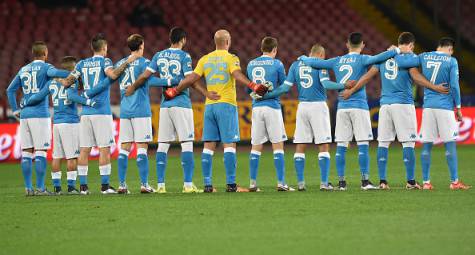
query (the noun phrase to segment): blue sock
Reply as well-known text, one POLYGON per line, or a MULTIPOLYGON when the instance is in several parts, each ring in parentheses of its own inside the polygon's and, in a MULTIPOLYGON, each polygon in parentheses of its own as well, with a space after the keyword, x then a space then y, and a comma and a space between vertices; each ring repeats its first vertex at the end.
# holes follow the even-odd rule
POLYGON ((45 179, 47 163, 46 158, 46 152, 44 152, 44 156, 42 155, 35 155, 35 165, 36 179, 37 177, 36 183, 37 189, 42 190, 46 189, 45 188, 45 179))
POLYGON ((274 154, 274 164, 276 171, 277 179, 279 184, 285 184, 285 167, 284 152, 283 150, 281 151, 275 151, 274 154))
POLYGON ((387 175, 386 177, 387 170, 388 150, 388 148, 384 147, 378 147, 377 152, 377 163, 379 175, 380 180, 387 180, 387 175))
POLYGON ((56 187, 60 187, 61 185, 61 179, 52 179, 53 186, 56 187))
POLYGON ((318 156, 318 162, 320 170, 321 176, 321 183, 327 185, 328 185, 329 174, 330 168, 330 154, 327 152, 320 152, 318 156))
POLYGON ((443 145, 445 145, 446 153, 446 158, 449 170, 450 176, 451 181, 454 182, 458 180, 458 163, 457 158, 456 143, 457 142, 453 141, 452 142, 448 142, 443 145))
POLYGON ((109 184, 110 179, 110 175, 101 175, 101 184, 109 184))
POLYGON ((201 160, 203 179, 204 177, 204 185, 212 185, 212 167, 213 155, 209 153, 203 152, 201 156, 201 160))
POLYGON ((149 164, 148 160, 148 156, 145 150, 145 153, 142 152, 142 153, 137 154, 137 158, 136 162, 138 169, 141 182, 142 185, 144 185, 148 184, 149 164))
POLYGON ((224 164, 226 172, 226 184, 235 184, 236 182, 235 178, 236 176, 236 170, 237 162, 235 149, 233 150, 226 151, 226 149, 225 148, 224 157, 224 164))
POLYGON ((181 160, 183 169, 184 177, 184 182, 192 182, 195 164, 194 163, 194 156, 192 151, 183 151, 181 154, 181 160))
POLYGON ((105 165, 99 166, 99 170, 101 178, 101 184, 104 185, 109 185, 110 183, 111 165, 110 163, 105 165))
POLYGON ((87 179, 87 175, 79 175, 79 179, 80 185, 87 185, 88 183, 87 179))
POLYGON ((369 145, 363 144, 365 145, 358 145, 359 157, 358 157, 360 168, 362 179, 363 180, 368 180, 369 178, 369 145))
POLYGON ((28 153, 28 157, 27 155, 22 155, 21 167, 23 175, 25 188, 29 189, 33 189, 32 182, 32 162, 31 153, 28 153))
POLYGON ((304 182, 304 177, 305 159, 305 154, 303 153, 295 153, 294 156, 294 165, 296 172, 298 184, 304 182))
POLYGON ((431 152, 433 144, 434 143, 423 143, 423 146, 421 154, 421 159, 422 173, 423 181, 426 182, 430 180, 430 174, 431 156, 431 152))
POLYGON ((76 180, 74 180, 68 179, 67 182, 68 187, 75 187, 76 183, 76 180))
POLYGON ((403 147, 403 159, 406 170, 406 175, 407 181, 410 181, 415 180, 415 149, 412 147, 403 147))
POLYGON ((126 176, 128 164, 128 153, 127 151, 123 151, 121 150, 117 160, 118 166, 118 176, 120 185, 125 184, 126 180, 126 176))
POLYGON ((157 178, 157 182, 160 183, 164 183, 165 181, 165 171, 167 164, 167 153, 161 152, 157 152, 156 155, 156 164, 157 178))
POLYGON ((249 176, 250 174, 250 180, 257 180, 258 170, 259 163, 260 157, 260 151, 258 155, 257 152, 251 151, 249 158, 249 165, 250 171, 249 176))
POLYGON ((343 181, 345 176, 345 172, 346 158, 347 147, 343 146, 337 146, 336 151, 335 157, 337 173, 338 176, 340 181, 343 181))

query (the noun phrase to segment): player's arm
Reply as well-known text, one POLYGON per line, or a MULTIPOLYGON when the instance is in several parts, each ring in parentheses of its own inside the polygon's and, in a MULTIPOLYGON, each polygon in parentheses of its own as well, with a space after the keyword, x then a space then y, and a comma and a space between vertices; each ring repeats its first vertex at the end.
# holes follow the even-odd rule
POLYGON ((59 80, 62 85, 67 88, 74 84, 79 78, 81 76, 82 68, 82 61, 79 61, 76 65, 74 70, 64 79, 59 80))
POLYGON ((448 94, 449 90, 450 89, 442 84, 435 85, 433 84, 429 81, 419 72, 418 68, 410 68, 409 71, 409 75, 410 73, 411 77, 416 84, 422 87, 433 90, 439 93, 446 94, 448 94))
POLYGON ((449 83, 451 91, 452 96, 457 109, 456 112, 457 119, 458 121, 462 121, 461 102, 460 90, 459 79, 459 71, 457 59, 453 58, 453 62, 451 66, 449 83))
POLYGON ((11 82, 8 87, 6 91, 7 93, 8 102, 14 114, 15 115, 19 115, 19 111, 16 98, 16 94, 17 90, 21 87, 21 80, 18 74, 17 74, 11 82))
POLYGON ((207 90, 205 85, 200 78, 199 80, 194 83, 191 85, 189 86, 196 90, 201 94, 207 98, 214 101, 220 99, 220 96, 214 91, 209 91, 207 90))
POLYGON ((83 92, 83 96, 86 98, 92 98, 103 91, 109 88, 109 87, 116 81, 109 78, 105 78, 98 84, 87 91, 85 91, 83 92))
POLYGON ((386 60, 393 57, 401 52, 399 48, 396 47, 396 48, 389 50, 386 51, 373 56, 365 55, 365 57, 363 60, 363 65, 368 66, 385 61, 386 60))
POLYGON ((354 80, 350 80, 348 81, 344 84, 335 82, 330 80, 330 77, 327 70, 323 69, 324 70, 320 70, 319 77, 320 75, 320 81, 323 87, 327 90, 341 90, 346 88, 348 89, 352 88, 355 84, 356 83, 354 80))
POLYGON ((257 94, 261 96, 262 96, 268 91, 268 87, 262 84, 258 84, 251 81, 244 75, 240 69, 235 69, 231 74, 238 83, 244 84, 250 89, 257 94))
POLYGON ((337 57, 329 59, 321 59, 313 57, 301 56, 297 59, 303 62, 306 65, 316 69, 332 69, 335 64, 337 63, 339 58, 337 57))
POLYGON ((352 88, 344 90, 341 94, 341 95, 345 100, 347 99, 353 94, 358 91, 366 84, 376 75, 379 73, 379 69, 375 66, 372 66, 368 72, 362 76, 352 88))
POLYGON ((105 64, 104 71, 107 76, 108 77, 113 80, 114 80, 118 79, 128 66, 128 65, 136 60, 140 57, 138 54, 132 53, 126 60, 117 67, 115 68, 112 67, 112 62, 111 64, 109 59, 105 59, 105 64))
POLYGON ((397 62, 398 68, 403 69, 407 69, 420 66, 420 60, 418 56, 417 55, 414 55, 410 56, 406 56, 398 58, 397 57, 397 62))
POLYGON ((170 79, 160 78, 153 76, 146 81, 146 82, 149 86, 154 87, 166 87, 175 86, 179 84, 181 80, 180 78, 172 78, 170 79))
POLYGON ((78 95, 77 84, 75 84, 66 89, 67 99, 73 102, 93 107, 97 107, 98 105, 95 100, 89 99, 83 96, 78 95))
POLYGON ((22 108, 26 106, 32 106, 37 104, 41 102, 44 98, 48 96, 50 92, 49 91, 49 86, 50 82, 48 82, 39 92, 33 95, 27 99, 22 101, 20 104, 21 109, 22 108))
POLYGON ((47 71, 47 76, 51 78, 65 78, 69 76, 70 72, 70 71, 65 70, 61 69, 58 69, 51 65, 50 65, 47 71))
POLYGON ((275 89, 270 92, 266 93, 262 98, 261 100, 270 99, 279 97, 284 94, 287 93, 296 82, 295 71, 297 65, 295 64, 296 63, 292 64, 289 70, 288 75, 283 81, 283 83, 275 89))

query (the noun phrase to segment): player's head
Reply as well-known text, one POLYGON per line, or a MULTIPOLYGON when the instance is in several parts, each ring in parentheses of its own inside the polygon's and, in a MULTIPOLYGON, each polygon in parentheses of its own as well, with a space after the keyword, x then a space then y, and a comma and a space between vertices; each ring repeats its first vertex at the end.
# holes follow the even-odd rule
POLYGON ((410 32, 403 32, 399 35, 398 40, 398 47, 404 52, 408 51, 412 52, 414 48, 415 40, 415 36, 410 32))
POLYGON ((33 43, 32 48, 32 54, 34 59, 42 60, 46 60, 48 55, 48 50, 46 45, 47 44, 42 41, 37 41, 33 43))
POLYGON ((214 39, 216 47, 216 49, 229 50, 229 49, 231 45, 231 36, 229 32, 226 30, 222 29, 215 32, 214 39))
POLYGON ((66 56, 61 59, 61 68, 62 68, 69 71, 73 71, 75 67, 77 61, 76 57, 72 56, 66 56))
POLYGON ((184 29, 180 27, 173 27, 170 31, 169 36, 169 40, 171 44, 177 47, 183 47, 186 43, 186 33, 184 29))
POLYGON ((449 37, 444 37, 439 40, 437 51, 441 51, 446 53, 450 55, 452 55, 454 51, 455 41, 455 40, 449 37))
POLYGON ((325 58, 325 49, 322 45, 317 43, 313 45, 309 53, 310 58, 311 57, 315 57, 323 59, 325 58))
POLYGON ((276 56, 277 52, 278 42, 276 38, 267 36, 263 38, 261 42, 261 52, 274 58, 276 56))
POLYGON ((144 47, 144 37, 138 34, 133 34, 129 36, 127 40, 127 44, 131 52, 137 52, 141 55, 143 55, 144 47))
POLYGON ((361 51, 364 47, 363 37, 362 33, 358 32, 351 32, 353 33, 349 34, 347 42, 347 46, 350 51, 361 51))
POLYGON ((104 35, 105 34, 100 33, 98 34, 92 38, 91 43, 91 48, 95 54, 100 55, 106 56, 107 54, 107 41, 104 35))

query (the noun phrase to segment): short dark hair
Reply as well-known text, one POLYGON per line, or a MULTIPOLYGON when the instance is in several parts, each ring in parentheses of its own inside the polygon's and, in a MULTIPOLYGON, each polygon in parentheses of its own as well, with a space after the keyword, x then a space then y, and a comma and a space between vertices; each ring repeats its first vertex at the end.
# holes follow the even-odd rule
POLYGON ((356 47, 360 45, 363 41, 363 37, 362 33, 358 32, 352 32, 348 37, 348 41, 351 46, 356 47))
POLYGON ((179 43, 183 38, 186 38, 186 33, 184 29, 180 27, 174 27, 170 30, 169 37, 170 43, 173 44, 179 43))
POLYGON ((448 47, 450 46, 454 47, 455 45, 455 40, 449 37, 444 37, 440 39, 438 45, 440 47, 448 47))
POLYGON ((62 58, 60 64, 61 62, 61 67, 64 69, 71 71, 73 70, 77 61, 77 58, 73 56, 66 56, 62 58))
POLYGON ((32 53, 33 57, 42 57, 46 55, 47 47, 45 42, 41 41, 35 41, 32 45, 32 53))
POLYGON ((403 32, 399 35, 398 40, 398 44, 401 45, 405 45, 416 42, 415 41, 415 36, 410 32, 403 32))
POLYGON ((264 52, 270 52, 275 48, 277 48, 278 44, 278 42, 276 38, 267 36, 263 38, 261 42, 261 51, 264 52))
POLYGON ((133 51, 137 51, 144 42, 144 37, 138 34, 133 34, 127 38, 127 44, 130 50, 133 51))
POLYGON ((100 33, 98 34, 92 38, 91 42, 91 46, 94 52, 98 52, 102 50, 105 46, 106 44, 107 46, 107 41, 104 34, 100 33))

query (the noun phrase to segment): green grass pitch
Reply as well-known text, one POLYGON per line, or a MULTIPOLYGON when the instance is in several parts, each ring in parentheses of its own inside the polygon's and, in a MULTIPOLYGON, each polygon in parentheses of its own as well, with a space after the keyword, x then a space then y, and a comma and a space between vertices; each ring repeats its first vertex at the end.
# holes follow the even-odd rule
MULTIPOLYGON (((350 149, 347 158, 347 172, 350 190, 346 192, 322 192, 318 191, 319 177, 315 149, 308 150, 305 176, 309 188, 307 192, 279 193, 274 190, 276 180, 272 157, 269 151, 262 156, 258 181, 264 193, 224 193, 224 170, 221 153, 215 154, 213 175, 219 194, 181 194, 182 172, 179 157, 170 157, 166 174, 168 194, 138 195, 138 175, 135 162, 131 159, 128 175, 128 184, 134 194, 126 196, 113 195, 109 196, 98 195, 99 177, 96 162, 91 163, 89 173, 90 187, 93 194, 88 196, 24 197, 21 172, 18 164, 0 164, 0 254, 225 254, 451 254, 475 254, 475 190, 450 192, 448 185, 448 174, 443 148, 435 148, 432 155, 432 181, 436 189, 431 192, 403 190, 405 173, 401 150, 395 146, 390 149, 388 176, 392 190, 365 192, 359 190, 359 175, 356 147, 350 149)), ((461 179, 468 184, 475 184, 474 161, 475 147, 459 146, 458 154, 461 179)), ((238 154, 238 182, 244 186, 248 186, 248 153, 241 150, 238 154)), ((287 148, 286 159, 286 178, 288 183, 295 187, 296 181, 293 163, 293 152, 287 148)), ((377 183, 376 152, 374 147, 371 151, 371 180, 377 183)), ((199 153, 196 153, 196 164, 195 183, 202 187, 199 153)), ((155 180, 155 163, 151 155, 150 167, 151 171, 150 180, 155 180)), ((332 157, 331 180, 336 183, 336 171, 332 157)), ((116 165, 114 161, 112 183, 117 186, 116 165)), ((421 179, 420 165, 417 161, 417 180, 421 179)), ((47 184, 51 187, 49 172, 47 184)), ((417 148, 417 159, 421 151, 417 148)))

